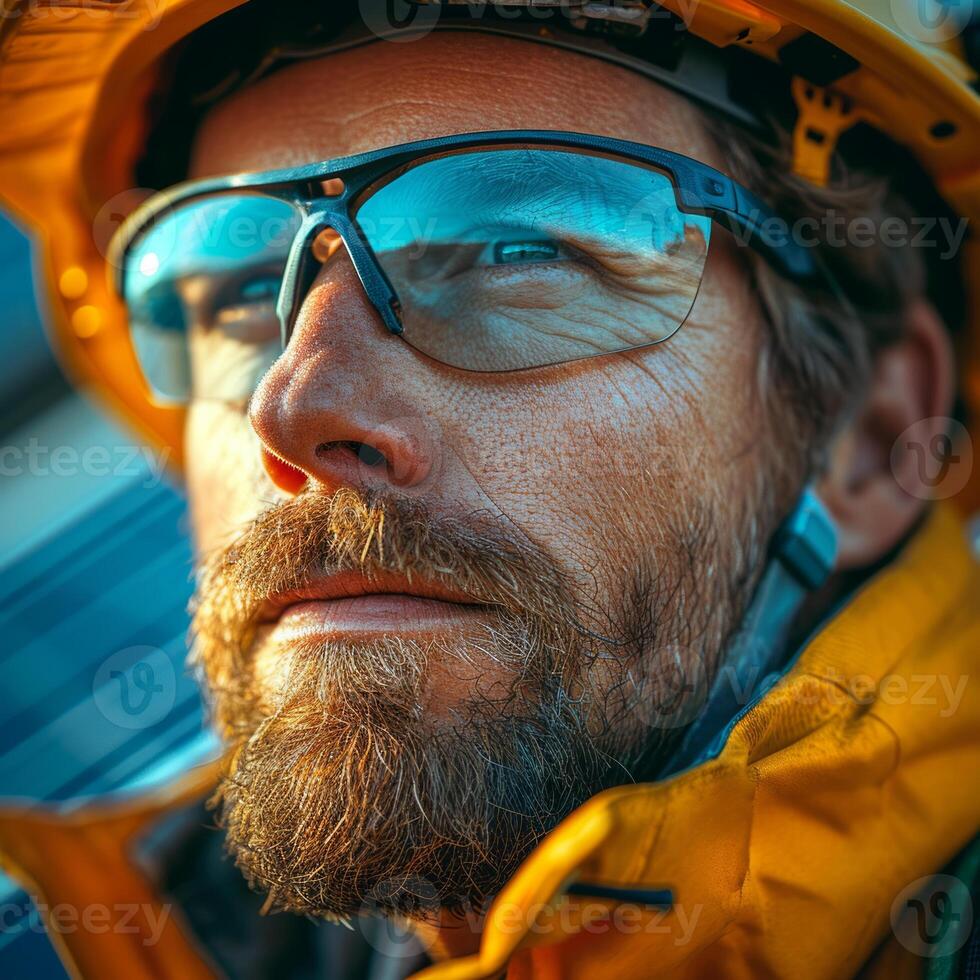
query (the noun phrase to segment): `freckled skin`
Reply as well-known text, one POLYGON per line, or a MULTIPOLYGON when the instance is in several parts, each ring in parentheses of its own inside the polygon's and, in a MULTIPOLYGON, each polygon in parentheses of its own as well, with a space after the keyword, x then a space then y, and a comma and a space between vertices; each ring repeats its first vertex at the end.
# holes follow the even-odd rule
MULTIPOLYGON (((762 326, 736 246, 718 229, 696 305, 685 325, 667 342, 644 350, 509 374, 483 375, 449 368, 421 355, 388 332, 364 295, 344 252, 323 269, 308 296, 289 347, 269 371, 252 400, 251 413, 205 401, 192 405, 187 432, 189 484, 197 541, 204 552, 222 543, 279 494, 259 464, 260 440, 327 490, 355 478, 348 463, 315 448, 332 441, 382 442, 397 464, 422 467, 427 475, 414 488, 432 508, 449 513, 489 508, 547 551, 582 590, 615 605, 640 554, 656 546, 663 508, 703 494, 724 502, 733 524, 762 464, 758 434, 763 421, 754 383, 762 326)), ((217 106, 202 124, 193 153, 193 177, 298 165, 417 139, 466 131, 515 128, 568 130, 615 136, 669 148, 719 167, 719 158, 692 107, 681 97, 630 72, 586 57, 521 41, 474 35, 438 34, 410 43, 376 43, 330 57, 289 66, 217 106)))

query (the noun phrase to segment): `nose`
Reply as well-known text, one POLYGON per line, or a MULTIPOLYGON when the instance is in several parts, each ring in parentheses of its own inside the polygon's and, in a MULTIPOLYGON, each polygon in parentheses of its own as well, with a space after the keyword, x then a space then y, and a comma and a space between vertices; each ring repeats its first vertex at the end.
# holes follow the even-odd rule
POLYGON ((269 476, 279 489, 293 496, 311 483, 329 492, 345 486, 411 488, 425 481, 432 469, 432 444, 424 411, 422 385, 412 383, 413 367, 420 367, 410 349, 390 332, 367 297, 345 248, 332 250, 300 308, 287 348, 262 379, 249 404, 249 419, 261 442, 262 461, 269 476))

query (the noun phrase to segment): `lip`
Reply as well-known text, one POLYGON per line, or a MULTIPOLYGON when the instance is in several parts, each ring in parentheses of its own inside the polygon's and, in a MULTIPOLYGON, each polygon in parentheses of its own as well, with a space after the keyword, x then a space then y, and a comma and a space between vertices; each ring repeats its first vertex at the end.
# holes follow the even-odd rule
POLYGON ((357 572, 345 572, 314 580, 300 589, 270 596, 263 605, 258 618, 258 625, 272 627, 272 634, 278 641, 315 636, 343 636, 347 638, 359 635, 429 633, 461 627, 486 614, 487 606, 474 602, 471 596, 443 585, 392 573, 380 573, 369 578, 357 572))
POLYGON ((271 633, 276 640, 294 640, 306 637, 326 637, 363 638, 386 634, 429 634, 463 627, 486 614, 486 606, 468 605, 393 593, 386 593, 327 600, 313 600, 292 605, 281 614, 271 633))

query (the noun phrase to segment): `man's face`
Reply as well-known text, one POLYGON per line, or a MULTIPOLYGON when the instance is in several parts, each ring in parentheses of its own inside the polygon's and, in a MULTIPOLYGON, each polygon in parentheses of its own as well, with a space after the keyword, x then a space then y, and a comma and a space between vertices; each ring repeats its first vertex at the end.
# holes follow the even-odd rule
MULTIPOLYGON (((198 652, 219 720, 240 747, 222 794, 223 817, 242 868, 282 906, 345 916, 370 903, 423 915, 423 896, 442 906, 483 898, 498 890, 536 840, 576 805, 606 786, 652 776, 699 695, 746 603, 768 535, 796 489, 772 448, 757 377, 763 327, 738 250, 718 233, 693 313, 670 341, 642 350, 505 374, 470 373, 436 363, 388 332, 367 299, 342 247, 325 263, 305 301, 288 348, 266 374, 247 409, 199 399, 191 407, 187 429, 188 475, 197 545, 210 564, 199 591, 198 652)), ((286 167, 434 136, 490 129, 550 129, 609 135, 668 148, 718 166, 717 155, 695 111, 683 99, 627 71, 577 55, 518 41, 449 34, 406 43, 381 43, 285 68, 213 109, 196 138, 194 177, 286 167)))

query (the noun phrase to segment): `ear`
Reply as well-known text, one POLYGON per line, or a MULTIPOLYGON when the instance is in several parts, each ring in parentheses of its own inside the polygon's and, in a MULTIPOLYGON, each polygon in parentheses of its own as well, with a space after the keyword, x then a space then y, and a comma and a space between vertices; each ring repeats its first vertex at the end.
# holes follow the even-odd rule
POLYGON ((926 506, 928 494, 908 491, 922 485, 917 475, 921 460, 915 450, 931 445, 930 440, 944 432, 953 401, 954 375, 952 348, 946 329, 931 304, 919 299, 906 310, 904 339, 880 353, 876 360, 867 397, 831 447, 828 465, 816 488, 837 524, 840 536, 837 570, 862 567, 878 561, 910 531, 926 506), (901 437, 915 423, 914 442, 901 437))

